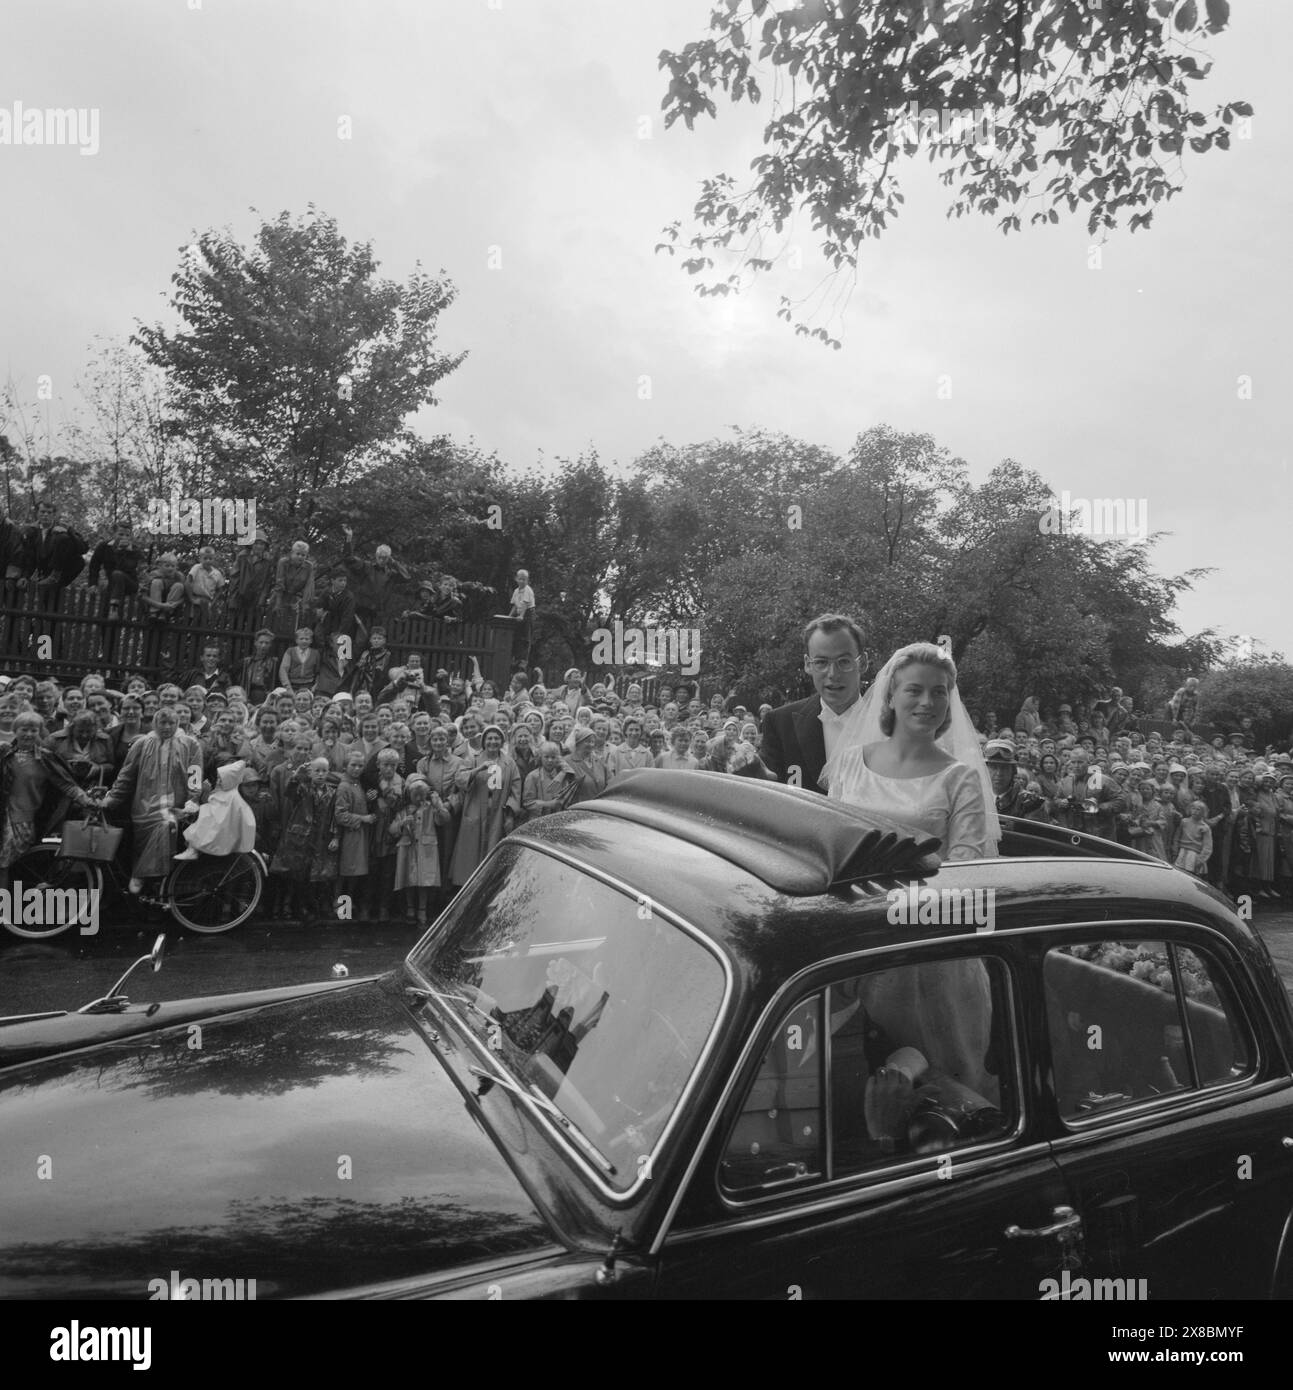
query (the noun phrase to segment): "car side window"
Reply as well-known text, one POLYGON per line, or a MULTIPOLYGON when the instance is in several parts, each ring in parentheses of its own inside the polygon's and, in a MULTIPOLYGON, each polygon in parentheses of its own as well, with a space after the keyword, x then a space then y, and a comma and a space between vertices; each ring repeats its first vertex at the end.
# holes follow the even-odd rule
POLYGON ((1247 1028, 1224 972, 1212 958, 1192 948, 1164 940, 1122 940, 1067 945, 1046 952, 1044 979, 1057 1104, 1063 1118, 1081 1118, 1159 1097, 1224 1084, 1250 1073, 1254 1055, 1247 1028))
POLYGON ((1005 973, 1000 961, 972 956, 915 963, 859 976, 830 988, 831 1032, 832 1172, 836 1177, 922 1155, 941 1153, 1003 1138, 1012 1131, 1017 1119, 1012 1048, 1007 1022, 1005 973))
POLYGON ((1012 1132, 1018 1117, 1012 1045, 1007 1025, 1006 976, 1000 961, 962 956, 865 973, 836 983, 790 1009, 775 1033, 727 1141, 720 1165, 720 1186, 729 1193, 751 1196, 792 1185, 816 1183, 1000 1138, 1012 1132))
POLYGON ((734 1193, 820 1179, 824 1173, 823 1052, 821 1029, 822 995, 817 993, 794 1007, 784 1018, 767 1049, 728 1142, 720 1167, 720 1179, 724 1188, 734 1193))

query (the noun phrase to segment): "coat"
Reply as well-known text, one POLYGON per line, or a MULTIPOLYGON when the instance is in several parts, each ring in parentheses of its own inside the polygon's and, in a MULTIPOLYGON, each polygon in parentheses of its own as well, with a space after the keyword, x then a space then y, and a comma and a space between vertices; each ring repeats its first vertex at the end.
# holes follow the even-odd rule
POLYGON ((396 816, 391 826, 391 833, 397 837, 397 848, 394 881, 394 889, 437 887, 441 882, 438 847, 438 829, 435 814, 429 799, 417 805, 411 804, 396 816))
POLYGON ((457 775, 456 784, 465 799, 451 866, 451 879, 454 884, 462 885, 506 834, 505 819, 514 823, 520 812, 521 783, 515 764, 504 755, 495 766, 497 786, 489 787, 491 764, 482 752, 474 756, 457 775))
POLYGON ((368 804, 364 790, 358 783, 344 780, 338 785, 334 816, 340 831, 340 843, 338 871, 342 877, 365 876, 369 871, 370 823, 367 818, 375 813, 368 804))
POLYGON ((134 832, 134 863, 132 872, 135 877, 163 877, 169 872, 178 837, 177 811, 189 800, 197 801, 201 793, 203 750, 197 739, 178 730, 170 740, 162 740, 154 731, 132 742, 123 765, 104 803, 105 811, 118 811, 128 809, 134 832))

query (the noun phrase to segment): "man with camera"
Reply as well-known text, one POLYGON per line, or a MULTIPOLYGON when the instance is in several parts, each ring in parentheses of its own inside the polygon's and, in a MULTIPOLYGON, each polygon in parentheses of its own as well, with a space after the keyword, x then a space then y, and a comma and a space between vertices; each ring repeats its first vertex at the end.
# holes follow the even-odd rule
POLYGON ((376 698, 378 705, 392 702, 398 695, 405 694, 413 703, 414 712, 423 711, 435 718, 440 714, 440 700, 438 692, 434 685, 428 682, 422 668, 420 655, 413 653, 407 657, 405 667, 391 669, 391 681, 382 688, 376 698))

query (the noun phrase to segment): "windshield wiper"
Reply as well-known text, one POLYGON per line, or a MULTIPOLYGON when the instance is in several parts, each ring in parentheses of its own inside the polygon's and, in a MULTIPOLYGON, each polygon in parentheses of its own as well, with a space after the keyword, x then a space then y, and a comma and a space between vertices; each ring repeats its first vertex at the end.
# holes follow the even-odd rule
POLYGON ((585 1150, 608 1175, 617 1175, 618 1169, 575 1125, 553 1101, 532 1083, 528 1089, 508 1076, 489 1072, 471 1065, 468 1070, 486 1082, 500 1087, 521 1098, 534 1102, 540 1110, 560 1125, 565 1133, 585 1150))
POLYGON ((464 996, 443 993, 418 986, 404 985, 405 990, 419 999, 434 999, 441 1002, 459 1002, 465 1004, 492 1025, 497 1026, 499 1021, 480 1007, 476 1002, 464 996))

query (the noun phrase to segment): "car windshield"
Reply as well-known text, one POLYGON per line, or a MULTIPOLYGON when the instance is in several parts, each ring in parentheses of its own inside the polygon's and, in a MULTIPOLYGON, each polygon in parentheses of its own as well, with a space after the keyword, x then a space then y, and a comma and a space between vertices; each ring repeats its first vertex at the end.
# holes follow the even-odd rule
POLYGON ((550 1113, 555 1104, 572 1139, 609 1185, 623 1192, 645 1173, 718 1018, 725 990, 725 969, 712 950, 652 909, 651 905, 549 855, 515 845, 504 845, 446 912, 431 935, 412 952, 407 963, 431 985, 441 1006, 456 1013, 500 1066, 550 1113))

